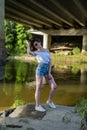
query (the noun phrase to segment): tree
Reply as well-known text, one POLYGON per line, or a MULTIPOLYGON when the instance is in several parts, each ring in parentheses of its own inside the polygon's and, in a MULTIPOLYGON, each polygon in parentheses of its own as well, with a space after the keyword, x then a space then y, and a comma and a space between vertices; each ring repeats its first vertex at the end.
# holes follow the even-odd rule
POLYGON ((11 54, 14 50, 14 49, 16 41, 16 28, 15 30, 16 23, 14 22, 5 20, 4 24, 5 32, 5 44, 7 49, 11 54))
POLYGON ((14 22, 6 20, 5 21, 5 25, 4 23, 5 27, 5 41, 7 50, 12 54, 10 55, 15 55, 13 54, 18 55, 20 55, 26 53, 26 46, 25 41, 26 37, 29 37, 30 40, 32 37, 31 33, 30 35, 28 31, 29 28, 24 26, 24 25, 14 22))

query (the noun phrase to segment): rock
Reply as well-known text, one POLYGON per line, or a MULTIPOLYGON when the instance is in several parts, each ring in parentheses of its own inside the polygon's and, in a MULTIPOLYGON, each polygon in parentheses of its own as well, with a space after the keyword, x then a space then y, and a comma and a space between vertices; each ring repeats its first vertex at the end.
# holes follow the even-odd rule
POLYGON ((21 125, 17 125, 11 124, 7 124, 6 127, 15 128, 20 128, 24 126, 21 125))
POLYGON ((29 121, 28 120, 23 118, 24 119, 21 119, 17 122, 20 122, 24 123, 29 124, 29 121))
POLYGON ((0 113, 0 116, 4 118, 5 117, 7 117, 16 109, 14 108, 10 109, 4 111, 0 113))
POLYGON ((80 130, 81 117, 78 114, 73 112, 75 108, 76 107, 71 107, 59 105, 55 105, 57 106, 56 109, 49 108, 46 104, 43 104, 43 106, 46 110, 45 114, 44 112, 39 112, 35 111, 34 106, 35 108, 35 104, 31 103, 33 104, 28 104, 17 107, 9 116, 4 118, 0 118, 0 124, 1 124, 3 129, 0 129, 1 130, 80 130), (13 118, 14 117, 16 118, 13 118))
POLYGON ((33 128, 27 128, 27 130, 36 130, 33 128))
POLYGON ((46 114, 46 112, 40 112, 35 110, 35 104, 25 104, 27 105, 23 105, 16 108, 9 116, 10 117, 24 117, 22 118, 26 117, 29 117, 35 119, 42 119, 46 114))
POLYGON ((66 112, 62 119, 63 122, 67 123, 71 122, 71 113, 67 112, 66 112))
POLYGON ((87 126, 85 118, 84 117, 81 121, 81 123, 80 130, 87 130, 87 126))
POLYGON ((0 130, 6 130, 6 128, 7 130, 6 125, 0 125, 0 130))

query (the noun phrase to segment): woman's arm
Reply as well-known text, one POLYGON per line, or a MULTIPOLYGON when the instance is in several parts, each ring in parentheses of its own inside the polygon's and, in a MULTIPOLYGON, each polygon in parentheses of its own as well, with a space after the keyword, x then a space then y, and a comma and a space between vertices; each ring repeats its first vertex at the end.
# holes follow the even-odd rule
POLYGON ((30 46, 30 41, 26 40, 27 46, 27 53, 33 56, 35 56, 33 52, 31 51, 30 46))

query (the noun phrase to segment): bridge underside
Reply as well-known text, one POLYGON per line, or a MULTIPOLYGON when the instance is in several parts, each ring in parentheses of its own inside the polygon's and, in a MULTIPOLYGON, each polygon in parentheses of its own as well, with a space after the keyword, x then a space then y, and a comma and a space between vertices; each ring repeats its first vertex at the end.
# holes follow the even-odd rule
POLYGON ((83 28, 87 28, 87 1, 85 0, 5 0, 5 18, 19 22, 24 24, 28 26, 30 26, 36 29, 58 29, 62 28, 67 29, 74 28, 79 29, 83 28))
POLYGON ((87 50, 87 1, 85 0, 26 0, 28 1, 22 0, 6 0, 5 3, 5 18, 8 19, 13 20, 17 22, 19 22, 34 29, 32 32, 30 29, 30 32, 35 34, 39 34, 43 35, 43 44, 46 49, 50 44, 51 42, 51 36, 56 35, 78 35, 83 36, 82 42, 83 40, 83 45, 82 50, 87 50), (35 30, 41 31, 43 32, 35 32, 35 30))
POLYGON ((4 18, 15 21, 19 23, 21 23, 34 29, 33 32, 31 29, 30 31, 31 33, 43 35, 43 46, 46 48, 50 46, 52 36, 54 35, 58 35, 58 36, 62 35, 67 36, 65 35, 71 36, 73 35, 78 36, 76 35, 82 36, 82 45, 83 45, 82 49, 83 51, 87 51, 87 2, 86 0, 0 0, 0 41, 0 59, 5 59, 3 58, 4 52, 4 18), (37 31, 38 29, 39 33, 35 32, 35 30, 37 31), (3 2, 5 1, 5 3, 3 2), (3 9, 5 8, 5 10, 3 9), (5 17, 4 15, 5 13, 5 17), (5 4, 5 7, 4 6, 5 4))

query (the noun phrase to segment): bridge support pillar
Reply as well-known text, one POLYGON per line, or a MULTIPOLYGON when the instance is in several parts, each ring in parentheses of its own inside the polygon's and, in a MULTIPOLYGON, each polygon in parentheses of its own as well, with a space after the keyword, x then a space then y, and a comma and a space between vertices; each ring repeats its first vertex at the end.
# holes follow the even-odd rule
POLYGON ((82 52, 86 52, 87 50, 87 35, 83 35, 82 48, 82 52))
POLYGON ((85 69, 81 68, 81 75, 80 80, 82 84, 86 83, 87 79, 87 71, 85 69))
POLYGON ((0 63, 3 62, 1 61, 5 59, 4 55, 5 53, 4 54, 5 50, 5 46, 4 35, 4 0, 0 0, 0 63))
POLYGON ((47 48, 50 49, 51 41, 51 36, 47 34, 44 34, 43 37, 43 48, 47 48))

